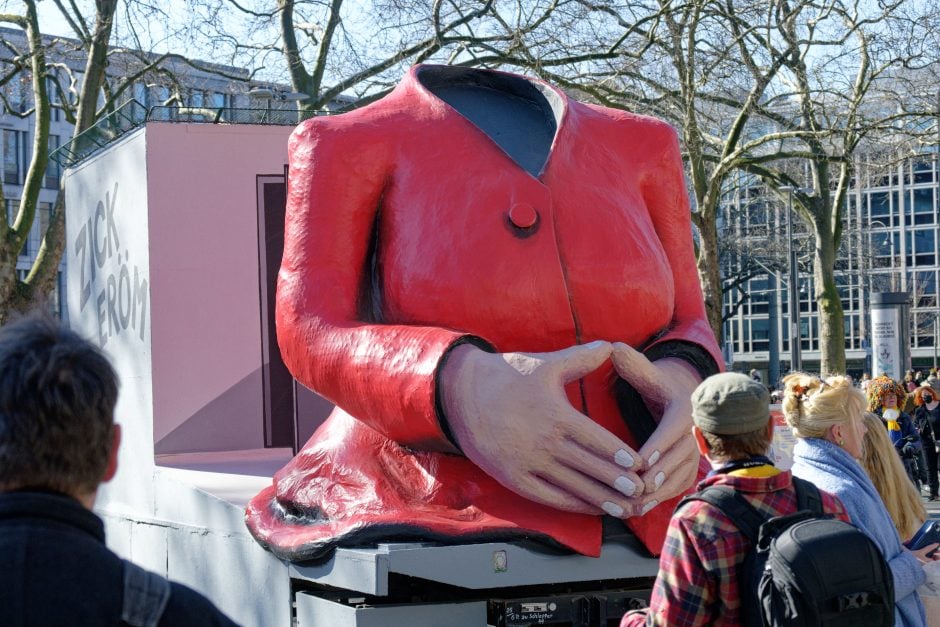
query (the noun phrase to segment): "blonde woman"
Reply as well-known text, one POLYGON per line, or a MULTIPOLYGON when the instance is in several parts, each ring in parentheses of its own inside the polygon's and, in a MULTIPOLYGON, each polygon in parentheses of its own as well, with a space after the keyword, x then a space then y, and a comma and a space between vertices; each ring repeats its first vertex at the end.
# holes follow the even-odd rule
POLYGON ((893 575, 895 592, 895 624, 904 627, 921 627, 926 625, 925 609, 915 589, 926 580, 923 565, 932 560, 925 555, 937 545, 911 552, 903 546, 897 530, 877 490, 859 462, 863 455, 865 396, 844 376, 831 376, 825 380, 802 373, 794 373, 784 378, 785 394, 782 408, 786 419, 797 439, 794 451, 793 475, 812 482, 820 489, 835 495, 843 502, 853 524, 870 536, 885 556, 893 575))
POLYGON ((879 417, 875 413, 866 412, 863 417, 867 431, 864 437, 862 465, 881 497, 900 537, 905 540, 910 539, 928 517, 919 495, 913 485, 906 479, 907 475, 902 463, 889 439, 885 428, 879 417))

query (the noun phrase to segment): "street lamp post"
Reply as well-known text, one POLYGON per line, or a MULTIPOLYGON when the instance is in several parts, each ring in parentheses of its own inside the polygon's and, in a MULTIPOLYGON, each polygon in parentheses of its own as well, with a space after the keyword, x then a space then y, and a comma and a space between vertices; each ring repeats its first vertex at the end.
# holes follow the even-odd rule
POLYGON ((780 378, 780 364, 779 347, 780 339, 778 321, 777 283, 778 279, 776 270, 769 267, 756 258, 751 259, 768 274, 768 335, 769 339, 768 362, 768 382, 770 386, 776 386, 780 378))
POLYGON ((777 294, 776 273, 768 273, 769 282, 768 307, 768 333, 769 337, 768 352, 768 383, 775 390, 780 379, 779 340, 777 301, 777 294))
POLYGON ((786 230, 788 245, 789 273, 789 287, 788 285, 791 335, 790 342, 790 369, 794 372, 802 371, 801 353, 800 312, 798 284, 798 272, 796 252, 793 243, 793 234, 792 195, 796 188, 792 186, 781 186, 778 190, 787 192, 788 200, 786 230))
POLYGON ((933 360, 933 367, 936 369, 938 366, 938 339, 940 339, 940 317, 935 313, 934 323, 933 360))
POLYGON ((882 247, 886 245, 889 247, 890 255, 890 277, 891 291, 897 291, 897 285, 895 267, 895 263, 897 256, 895 248, 893 234, 890 230, 890 226, 880 220, 872 220, 869 224, 869 234, 873 226, 878 226, 887 230, 885 238, 881 244, 882 247))

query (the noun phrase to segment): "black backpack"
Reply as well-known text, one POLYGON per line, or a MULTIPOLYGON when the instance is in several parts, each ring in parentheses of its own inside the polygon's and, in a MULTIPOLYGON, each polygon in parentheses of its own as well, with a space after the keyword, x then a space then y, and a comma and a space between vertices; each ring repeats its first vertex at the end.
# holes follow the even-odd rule
POLYGON ((857 627, 894 626, 894 601, 893 576, 881 552, 869 537, 852 525, 834 518, 824 512, 819 491, 812 483, 793 477, 798 506, 795 514, 770 518, 761 513, 736 491, 727 486, 711 486, 698 493, 685 497, 680 505, 692 500, 705 501, 724 512, 747 538, 752 548, 740 568, 741 624, 750 627, 790 626, 834 626, 857 627))

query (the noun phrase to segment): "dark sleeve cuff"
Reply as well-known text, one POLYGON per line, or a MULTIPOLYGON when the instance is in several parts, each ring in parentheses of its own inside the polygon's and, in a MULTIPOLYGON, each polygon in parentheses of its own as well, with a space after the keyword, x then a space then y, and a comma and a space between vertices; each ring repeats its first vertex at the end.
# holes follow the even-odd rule
POLYGON ((488 353, 495 353, 497 352, 491 344, 478 336, 467 335, 459 338, 445 351, 439 362, 434 375, 435 385, 435 409, 437 418, 441 431, 454 448, 460 451, 460 447, 453 435, 445 414, 442 401, 441 386, 441 374, 447 361, 455 348, 464 344, 470 344, 488 353))
POLYGON ((670 340, 655 345, 643 353, 651 363, 664 358, 678 358, 684 360, 695 368, 703 379, 720 372, 720 367, 706 350, 693 343, 675 340, 670 340))

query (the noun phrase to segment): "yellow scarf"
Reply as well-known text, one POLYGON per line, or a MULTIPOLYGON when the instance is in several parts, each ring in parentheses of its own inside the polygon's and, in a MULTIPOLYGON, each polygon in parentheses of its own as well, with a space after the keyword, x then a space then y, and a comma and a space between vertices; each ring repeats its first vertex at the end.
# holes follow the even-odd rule
POLYGON ((764 464, 762 465, 734 470, 727 473, 727 474, 739 477, 765 478, 774 476, 780 473, 782 471, 771 465, 764 464))
POLYGON ((900 427, 897 418, 899 418, 899 410, 895 408, 883 408, 883 416, 887 422, 887 427, 889 431, 900 431, 900 427))

